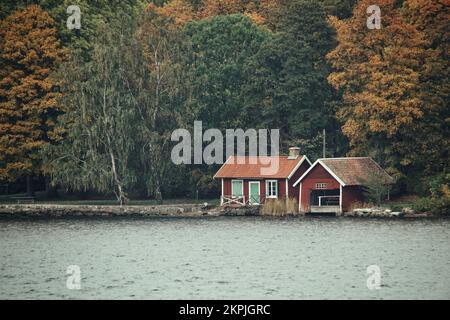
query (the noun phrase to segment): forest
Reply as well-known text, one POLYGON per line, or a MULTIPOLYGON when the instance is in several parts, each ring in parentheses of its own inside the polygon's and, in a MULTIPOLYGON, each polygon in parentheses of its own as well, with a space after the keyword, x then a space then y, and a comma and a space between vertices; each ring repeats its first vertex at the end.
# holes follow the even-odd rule
POLYGON ((384 167, 396 181, 392 191, 393 196, 416 195, 424 205, 448 209, 450 204, 449 139, 450 0, 376 0, 381 12, 381 29, 369 29, 367 8, 375 1, 363 0, 126 0, 121 1, 55 0, 30 1, 19 0, 0 2, 0 193, 12 193, 44 191, 47 198, 69 194, 114 197, 122 203, 132 199, 165 199, 185 197, 218 198, 220 184, 212 178, 220 165, 176 165, 170 161, 171 134, 177 127, 193 131, 194 121, 202 121, 203 129, 216 128, 224 131, 228 128, 280 129, 280 153, 286 153, 289 146, 296 146, 312 160, 322 157, 322 134, 326 132, 326 157, 370 156, 384 167), (80 28, 68 28, 69 5, 80 7, 80 28))

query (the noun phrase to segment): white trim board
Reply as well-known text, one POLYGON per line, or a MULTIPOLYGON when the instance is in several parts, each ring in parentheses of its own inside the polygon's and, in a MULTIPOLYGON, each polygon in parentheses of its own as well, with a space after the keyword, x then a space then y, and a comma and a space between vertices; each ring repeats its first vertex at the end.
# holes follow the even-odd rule
POLYGON ((299 212, 302 212, 302 183, 300 183, 299 190, 299 212))
POLYGON ((288 179, 285 179, 285 192, 286 194, 285 195, 287 201, 289 198, 289 186, 288 179))
POLYGON ((343 186, 347 186, 346 185, 339 177, 335 175, 333 171, 329 168, 321 161, 323 159, 319 159, 314 162, 314 163, 296 182, 292 185, 295 187, 309 172, 319 164, 334 178, 343 186))
POLYGON ((307 157, 306 156, 302 156, 301 160, 298 163, 291 172, 288 176, 287 179, 290 179, 295 173, 305 160, 311 165, 311 163, 307 157))

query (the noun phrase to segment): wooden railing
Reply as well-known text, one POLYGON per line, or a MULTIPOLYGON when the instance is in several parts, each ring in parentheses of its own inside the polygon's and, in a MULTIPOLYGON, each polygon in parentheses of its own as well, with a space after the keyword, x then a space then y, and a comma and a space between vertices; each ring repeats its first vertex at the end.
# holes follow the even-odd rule
POLYGON ((223 195, 225 196, 221 196, 221 205, 223 206, 225 206, 230 205, 228 206, 235 205, 246 206, 245 196, 239 196, 223 195))
POLYGON ((340 196, 319 196, 319 207, 326 206, 338 206, 340 203, 340 196))

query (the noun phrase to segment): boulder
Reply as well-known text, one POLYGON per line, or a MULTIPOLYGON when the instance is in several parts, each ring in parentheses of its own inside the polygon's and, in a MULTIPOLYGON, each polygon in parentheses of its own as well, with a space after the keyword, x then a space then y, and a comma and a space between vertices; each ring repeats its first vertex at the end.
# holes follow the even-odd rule
POLYGON ((406 207, 402 209, 402 212, 405 214, 412 215, 410 214, 415 214, 415 212, 412 208, 408 207, 406 207))

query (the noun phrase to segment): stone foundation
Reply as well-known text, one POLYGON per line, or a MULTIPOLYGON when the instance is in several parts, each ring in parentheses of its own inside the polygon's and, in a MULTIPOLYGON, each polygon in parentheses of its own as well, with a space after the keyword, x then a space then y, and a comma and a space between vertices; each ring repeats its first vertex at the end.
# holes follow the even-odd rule
POLYGON ((0 217, 84 217, 82 216, 91 217, 126 216, 173 216, 188 217, 203 216, 209 214, 208 208, 206 208, 201 205, 190 204, 170 205, 138 206, 123 206, 91 205, 61 205, 39 204, 8 204, 6 205, 0 205, 0 217))
POLYGON ((255 216, 260 215, 261 206, 242 206, 240 207, 224 207, 220 208, 220 215, 229 216, 255 216))

